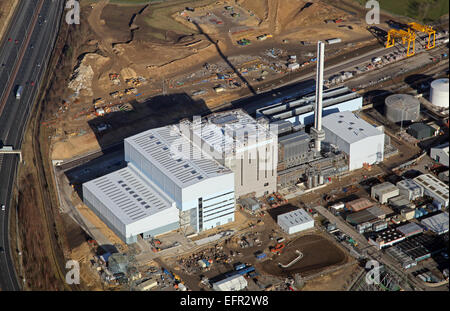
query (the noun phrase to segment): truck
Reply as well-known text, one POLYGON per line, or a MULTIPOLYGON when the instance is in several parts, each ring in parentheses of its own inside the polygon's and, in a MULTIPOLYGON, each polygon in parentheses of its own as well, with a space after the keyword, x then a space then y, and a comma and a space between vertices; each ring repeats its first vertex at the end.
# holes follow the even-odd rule
POLYGON ((21 97, 22 92, 23 90, 23 86, 21 85, 19 85, 16 92, 16 99, 20 99, 21 97))

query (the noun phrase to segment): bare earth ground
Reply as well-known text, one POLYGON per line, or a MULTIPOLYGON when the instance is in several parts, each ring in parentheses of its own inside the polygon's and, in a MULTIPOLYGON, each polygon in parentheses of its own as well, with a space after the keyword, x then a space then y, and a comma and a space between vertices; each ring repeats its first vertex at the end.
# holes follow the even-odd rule
MULTIPOLYGON (((274 63, 285 64, 287 55, 296 54, 302 62, 310 59, 306 52, 313 54, 314 46, 300 46, 300 41, 312 42, 336 37, 359 46, 373 41, 373 37, 366 31, 361 22, 362 16, 353 16, 325 1, 285 0, 268 1, 264 0, 217 1, 205 0, 197 1, 183 0, 147 5, 133 5, 113 4, 103 0, 96 3, 86 0, 81 2, 84 23, 80 26, 84 35, 86 49, 73 52, 74 70, 80 64, 92 72, 92 76, 79 75, 86 78, 78 95, 65 86, 59 90, 65 104, 49 121, 49 125, 63 132, 52 139, 54 145, 52 157, 56 159, 66 159, 107 145, 145 129, 177 122, 179 118, 201 114, 249 93, 239 77, 235 77, 242 85, 219 94, 214 93, 212 87, 227 82, 218 80, 214 71, 204 74, 204 63, 223 65, 216 72, 235 72, 224 60, 228 59, 239 70, 251 67, 247 61, 254 58, 259 69, 246 78, 254 88, 263 83, 283 78, 286 72, 276 73, 269 68, 274 63), (106 105, 133 104, 134 111, 130 113, 110 113, 102 117, 96 116, 93 101, 102 97, 106 105), (146 80, 136 87, 139 94, 114 98, 109 94, 115 91, 123 92, 129 86, 126 79, 141 77, 146 80), (284 56, 278 59, 267 58, 264 51, 274 47, 283 50, 284 56), (95 132, 95 127, 101 123, 109 123, 113 128, 100 135, 95 132), (325 24, 325 19, 345 19, 345 27, 339 27, 340 24, 325 24), (252 45, 244 47, 238 46, 236 41, 243 38, 251 38, 252 45), (223 8, 230 4, 240 15, 234 18, 223 8), (256 78, 264 70, 270 72, 265 82, 258 82, 256 78), (273 34, 273 38, 262 41, 255 40, 260 34, 273 34), (119 84, 113 84, 109 74, 119 73, 119 84), (133 100, 137 97, 153 99, 143 105, 133 100), (204 90, 206 94, 192 98, 191 93, 196 90, 204 90), (182 12, 186 6, 195 6, 196 12, 182 12), (164 99, 164 91, 179 97, 164 99), (198 29, 188 18, 199 23, 198 29), (219 19, 222 24, 215 24, 214 19, 219 19)), ((342 53, 346 48, 330 46, 328 53, 342 53)))
POLYGON ((263 272, 278 276, 287 276, 299 273, 303 276, 306 276, 330 266, 340 265, 346 262, 347 258, 346 254, 327 239, 325 239, 319 235, 305 235, 287 244, 282 254, 270 261, 266 261, 260 265, 263 272), (303 257, 299 262, 288 268, 281 268, 278 263, 287 264, 298 256, 295 252, 297 250, 303 253, 303 257))
POLYGON ((0 0, 0 40, 2 39, 5 32, 7 28, 9 22, 19 1, 20 0, 0 0))
POLYGON ((356 264, 343 268, 339 270, 323 276, 320 276, 306 282, 304 287, 302 287, 302 291, 337 291, 346 290, 345 286, 351 281, 351 276, 358 272, 361 268, 356 264))

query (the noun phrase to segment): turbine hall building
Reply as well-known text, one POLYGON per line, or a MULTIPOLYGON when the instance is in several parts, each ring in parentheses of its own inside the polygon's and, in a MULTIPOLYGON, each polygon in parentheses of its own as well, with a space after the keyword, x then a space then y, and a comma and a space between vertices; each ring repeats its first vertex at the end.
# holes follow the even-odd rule
POLYGON ((278 138, 276 134, 269 124, 257 121, 241 109, 226 112, 214 113, 203 118, 191 122, 187 120, 183 121, 180 127, 185 128, 184 132, 190 129, 193 142, 222 165, 232 169, 234 176, 235 194, 236 198, 249 194, 259 197, 277 191, 278 138))
POLYGON ((384 139, 385 134, 372 125, 358 117, 350 111, 344 111, 328 115, 323 118, 323 128, 325 132, 325 142, 337 146, 340 150, 348 155, 349 161, 349 171, 362 168, 364 163, 373 164, 383 161, 384 155, 384 139))

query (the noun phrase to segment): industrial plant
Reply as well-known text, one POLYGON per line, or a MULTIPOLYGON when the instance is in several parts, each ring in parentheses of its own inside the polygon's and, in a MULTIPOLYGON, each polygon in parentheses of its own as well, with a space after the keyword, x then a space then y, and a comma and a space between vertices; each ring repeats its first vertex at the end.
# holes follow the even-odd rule
POLYGON ((240 293, 218 301, 210 292, 243 292, 254 307, 280 305, 267 292, 296 291, 449 291, 449 58, 448 3, 444 1, 379 1, 381 12, 369 10, 367 1, 279 0, 257 0, 83 1, 0 1, 0 128, 0 293, 17 290, 118 291, 172 292, 178 298, 165 301, 168 309, 206 307, 211 310, 226 303, 243 305, 240 293), (202 290, 202 299, 190 292, 202 290))

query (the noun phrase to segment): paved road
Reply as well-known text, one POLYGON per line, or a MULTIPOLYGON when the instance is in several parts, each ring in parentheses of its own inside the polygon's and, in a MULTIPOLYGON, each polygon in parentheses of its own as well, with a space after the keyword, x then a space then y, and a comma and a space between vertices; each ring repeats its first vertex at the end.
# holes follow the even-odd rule
MULTIPOLYGON (((11 26, 0 46, 0 140, 6 145, 11 145, 16 149, 20 149, 25 126, 42 81, 41 80, 50 57, 59 27, 60 18, 64 7, 64 1, 44 0, 22 0, 11 22, 11 26), (15 96, 18 84, 24 86, 21 99, 17 100, 15 96), (8 87, 12 82, 12 89, 8 94, 8 87), (11 42, 7 39, 11 38, 11 42)), ((8 240, 9 234, 8 220, 10 208, 15 206, 11 201, 11 195, 16 184, 15 180, 18 164, 18 157, 10 155, 0 155, 0 203, 7 206, 6 212, 0 211, 0 245, 4 250, 0 255, 0 290, 21 290, 11 258, 10 249, 16 251, 15 245, 10 245, 8 240)))

